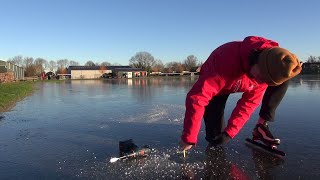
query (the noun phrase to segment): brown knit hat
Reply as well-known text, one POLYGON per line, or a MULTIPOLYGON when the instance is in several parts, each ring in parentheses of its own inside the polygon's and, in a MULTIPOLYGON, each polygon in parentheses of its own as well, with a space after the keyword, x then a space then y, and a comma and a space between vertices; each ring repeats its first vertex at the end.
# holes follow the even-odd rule
POLYGON ((277 47, 272 47, 274 48, 269 48, 262 51, 260 55, 259 54, 258 66, 261 71, 262 76, 264 81, 269 85, 271 86, 275 86, 279 85, 288 80, 292 78, 300 73, 302 69, 301 64, 296 56, 287 50, 283 48, 277 47))

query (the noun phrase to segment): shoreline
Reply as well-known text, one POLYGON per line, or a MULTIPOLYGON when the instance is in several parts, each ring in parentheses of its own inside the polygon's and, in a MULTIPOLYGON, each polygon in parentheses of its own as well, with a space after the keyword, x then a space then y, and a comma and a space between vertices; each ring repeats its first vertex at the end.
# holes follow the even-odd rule
POLYGON ((12 82, 10 83, 6 83, 0 84, 0 113, 6 112, 11 110, 17 103, 21 101, 25 98, 33 93, 35 89, 35 83, 31 82, 12 82))
MULTIPOLYGON (((132 79, 130 80, 137 79, 135 80, 142 79, 167 79, 174 79, 189 78, 192 76, 152 76, 150 77, 126 78, 107 78, 85 79, 76 79, 48 80, 27 81, 23 81, 7 83, 1 83, 0 86, 0 113, 6 112, 11 110, 17 103, 21 101, 28 96, 32 95, 35 90, 36 90, 35 85, 38 83, 63 83, 67 81, 95 80, 108 81, 119 81, 127 80, 132 79)), ((318 76, 320 75, 301 74, 296 77, 292 79, 294 80, 298 80, 298 78, 306 76, 318 76)), ((198 78, 198 75, 195 75, 194 78, 198 78)))

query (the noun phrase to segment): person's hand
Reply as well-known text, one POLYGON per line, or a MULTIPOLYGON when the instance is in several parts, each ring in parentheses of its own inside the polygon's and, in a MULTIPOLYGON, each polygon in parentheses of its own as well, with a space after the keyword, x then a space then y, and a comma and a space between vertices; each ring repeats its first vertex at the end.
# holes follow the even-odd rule
POLYGON ((220 145, 224 145, 230 141, 231 139, 231 137, 225 132, 222 133, 215 138, 212 142, 209 143, 214 146, 220 145))
POLYGON ((185 143, 181 140, 179 143, 182 150, 182 151, 186 150, 190 150, 193 146, 194 145, 185 143))

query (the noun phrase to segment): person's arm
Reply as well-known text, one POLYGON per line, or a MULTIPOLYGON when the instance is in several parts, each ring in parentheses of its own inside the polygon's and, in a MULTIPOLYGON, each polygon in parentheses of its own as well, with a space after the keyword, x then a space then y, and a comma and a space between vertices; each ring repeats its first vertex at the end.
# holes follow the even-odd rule
POLYGON ((237 134, 249 118, 254 111, 259 105, 261 101, 267 86, 261 86, 254 90, 246 92, 244 92, 241 98, 237 103, 237 104, 231 115, 230 119, 228 120, 228 124, 226 128, 225 127, 225 131, 232 139, 237 134))
POLYGON ((200 130, 201 124, 205 109, 212 97, 216 95, 223 87, 226 81, 218 75, 200 75, 198 81, 194 85, 187 95, 186 100, 186 109, 184 121, 183 131, 181 139, 185 144, 195 144, 197 141, 198 134, 200 130))

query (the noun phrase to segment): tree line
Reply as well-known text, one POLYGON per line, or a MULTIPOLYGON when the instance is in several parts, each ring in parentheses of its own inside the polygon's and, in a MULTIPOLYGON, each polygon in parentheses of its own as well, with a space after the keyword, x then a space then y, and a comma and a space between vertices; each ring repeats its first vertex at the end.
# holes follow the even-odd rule
POLYGON ((309 56, 306 62, 309 63, 320 63, 320 56, 316 57, 317 56, 309 56))
MULTIPOLYGON (((49 71, 53 72, 57 74, 62 73, 66 73, 68 67, 71 66, 79 66, 80 64, 79 62, 72 60, 64 59, 56 60, 58 61, 50 60, 50 61, 43 58, 38 58, 34 59, 33 57, 24 57, 20 55, 14 57, 9 59, 8 62, 19 66, 24 68, 25 72, 25 76, 38 76, 42 73, 48 71, 49 71)), ((101 63, 96 62, 96 63, 91 62, 93 61, 88 61, 84 64, 87 66, 109 66, 112 64, 110 63, 105 61, 101 63)))
POLYGON ((317 56, 309 56, 306 62, 307 63, 304 63, 302 71, 302 74, 320 74, 320 56, 316 57, 317 56))
MULTIPOLYGON (((171 72, 194 71, 202 64, 197 58, 196 56, 192 55, 187 56, 184 60, 180 61, 173 61, 163 64, 162 60, 154 58, 151 53, 143 51, 137 53, 129 59, 129 66, 136 68, 140 68, 148 72, 162 72, 166 73, 171 72)), ((75 60, 61 59, 56 61, 52 60, 47 60, 43 58, 24 57, 20 55, 9 59, 8 61, 25 69, 25 76, 38 76, 45 71, 49 71, 53 72, 57 74, 61 73, 62 74, 67 73, 67 68, 70 66, 78 66, 81 64, 75 60)), ((107 61, 95 62, 89 60, 83 65, 88 66, 102 66, 101 70, 106 66, 119 66, 122 64, 116 63, 111 63, 107 61)), ((320 63, 320 56, 308 56, 306 63, 320 63)))
MULTIPOLYGON (((129 59, 129 66, 136 68, 140 68, 148 72, 174 72, 191 71, 195 71, 196 67, 200 66, 201 64, 195 55, 191 55, 187 56, 183 61, 175 61, 169 62, 165 64, 159 59, 155 59, 149 52, 138 52, 129 59)), ((47 60, 43 58, 24 57, 20 55, 12 57, 7 61, 18 66, 25 68, 25 76, 39 76, 41 73, 50 71, 59 74, 63 74, 67 73, 67 68, 70 66, 78 66, 81 64, 74 60, 62 59, 54 61, 55 60, 47 60)), ((99 66, 103 67, 108 66, 119 66, 122 64, 116 63, 111 63, 107 61, 98 62, 94 62, 89 59, 83 66, 99 66)))
POLYGON ((196 68, 202 64, 203 63, 199 61, 196 56, 192 55, 187 56, 183 61, 172 61, 165 64, 159 59, 155 59, 149 52, 139 52, 132 56, 129 61, 129 64, 131 67, 140 68, 148 72, 166 72, 164 73, 171 72, 194 71, 195 71, 196 68))

